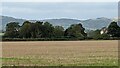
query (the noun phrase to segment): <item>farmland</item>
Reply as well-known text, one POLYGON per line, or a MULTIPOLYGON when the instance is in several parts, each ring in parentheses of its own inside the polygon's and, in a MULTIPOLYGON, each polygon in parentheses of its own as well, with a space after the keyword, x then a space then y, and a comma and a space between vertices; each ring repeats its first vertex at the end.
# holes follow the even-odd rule
POLYGON ((115 41, 111 40, 107 41, 26 41, 8 42, 2 42, 3 56, 2 61, 3 61, 2 65, 6 66, 11 65, 22 66, 26 65, 24 66, 62 66, 60 65, 65 66, 117 66, 118 64, 118 41, 114 40, 115 41))

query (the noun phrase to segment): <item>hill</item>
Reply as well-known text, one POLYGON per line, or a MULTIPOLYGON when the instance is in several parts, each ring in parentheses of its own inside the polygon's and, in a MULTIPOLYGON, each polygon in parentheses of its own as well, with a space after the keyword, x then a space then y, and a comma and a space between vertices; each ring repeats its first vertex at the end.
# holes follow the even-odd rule
MULTIPOLYGON (((42 21, 45 22, 45 21, 49 22, 54 25, 57 26, 55 25, 60 25, 64 27, 65 28, 66 28, 72 24, 81 23, 85 28, 89 30, 100 29, 103 27, 106 27, 111 23, 112 19, 104 18, 106 17, 102 17, 100 18, 92 19, 84 20, 70 19, 65 18, 57 19, 52 19, 38 20, 28 20, 32 22, 38 21, 42 21)), ((0 16, 1 17, 3 18, 1 18, 2 22, 2 29, 5 30, 5 27, 7 23, 12 22, 19 22, 20 24, 20 25, 25 21, 28 19, 20 19, 6 16, 0 16)))

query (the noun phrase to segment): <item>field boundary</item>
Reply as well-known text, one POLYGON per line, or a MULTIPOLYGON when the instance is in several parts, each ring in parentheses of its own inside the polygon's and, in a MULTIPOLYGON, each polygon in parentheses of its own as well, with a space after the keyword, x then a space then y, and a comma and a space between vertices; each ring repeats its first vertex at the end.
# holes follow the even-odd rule
POLYGON ((119 68, 119 66, 4 66, 1 68, 119 68))

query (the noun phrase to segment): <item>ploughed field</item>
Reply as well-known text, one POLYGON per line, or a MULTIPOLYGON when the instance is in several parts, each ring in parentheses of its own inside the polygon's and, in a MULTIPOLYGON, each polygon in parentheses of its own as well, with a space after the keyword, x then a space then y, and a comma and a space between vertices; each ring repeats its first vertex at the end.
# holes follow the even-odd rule
POLYGON ((3 55, 2 61, 3 61, 2 65, 6 66, 10 65, 21 66, 25 65, 23 66, 117 66, 118 64, 118 41, 108 40, 110 41, 30 41, 6 42, 2 42, 2 57, 3 55))

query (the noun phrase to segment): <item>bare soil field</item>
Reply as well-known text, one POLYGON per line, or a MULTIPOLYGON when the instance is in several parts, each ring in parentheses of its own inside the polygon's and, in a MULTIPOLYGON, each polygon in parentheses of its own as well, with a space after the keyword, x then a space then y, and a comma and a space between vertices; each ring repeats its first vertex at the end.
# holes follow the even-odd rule
POLYGON ((116 40, 111 40, 107 41, 28 41, 6 42, 2 42, 2 50, 3 56, 2 60, 3 62, 3 66, 13 65, 20 66, 62 66, 60 65, 65 66, 117 66, 118 64, 118 41, 116 40))

